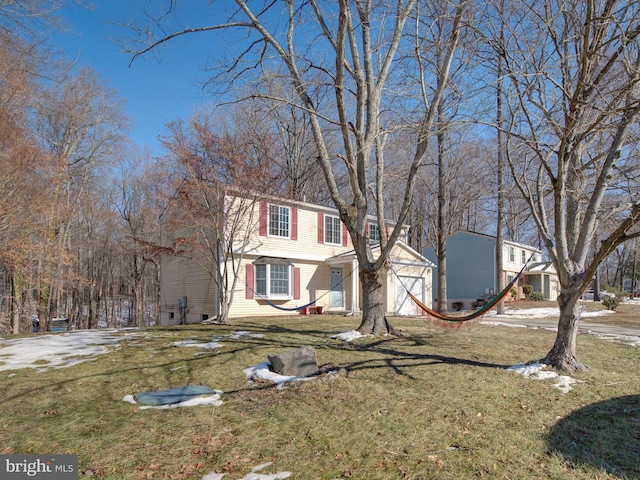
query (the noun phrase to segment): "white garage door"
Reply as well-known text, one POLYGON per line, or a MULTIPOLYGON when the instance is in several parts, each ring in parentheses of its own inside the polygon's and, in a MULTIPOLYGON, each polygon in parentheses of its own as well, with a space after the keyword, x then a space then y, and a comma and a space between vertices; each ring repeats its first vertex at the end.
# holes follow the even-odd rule
POLYGON ((413 316, 422 314, 421 309, 412 301, 407 292, 408 289, 418 300, 424 303, 424 277, 413 277, 401 276, 396 279, 397 283, 396 290, 395 314, 413 316))

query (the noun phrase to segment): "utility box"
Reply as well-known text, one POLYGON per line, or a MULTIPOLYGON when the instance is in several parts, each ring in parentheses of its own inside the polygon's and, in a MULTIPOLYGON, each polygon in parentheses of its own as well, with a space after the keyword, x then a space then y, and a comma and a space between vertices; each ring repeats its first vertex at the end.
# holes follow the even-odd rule
POLYGON ((70 323, 68 318, 53 318, 51 321, 51 331, 54 332, 64 332, 68 331, 69 327, 69 323, 70 323))

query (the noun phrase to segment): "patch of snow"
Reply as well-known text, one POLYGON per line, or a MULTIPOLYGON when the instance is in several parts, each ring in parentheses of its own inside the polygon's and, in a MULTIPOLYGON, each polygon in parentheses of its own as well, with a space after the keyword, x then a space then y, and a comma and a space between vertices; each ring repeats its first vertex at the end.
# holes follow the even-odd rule
POLYGON ((636 347, 640 347, 640 337, 636 336, 617 334, 609 334, 591 331, 592 330, 587 330, 585 333, 591 334, 598 337, 606 340, 620 342, 632 346, 636 347))
POLYGON ((557 379, 557 382, 552 386, 559 389, 565 394, 572 389, 571 385, 578 383, 582 383, 581 381, 568 376, 560 375, 554 371, 546 370, 545 369, 548 365, 538 362, 528 364, 524 363, 517 364, 507 368, 507 369, 515 372, 525 377, 539 380, 552 379, 557 379))
MULTIPOLYGON (((283 480, 290 477, 293 474, 290 472, 281 472, 274 474, 265 474, 257 473, 272 464, 272 462, 268 462, 252 468, 251 472, 244 476, 241 480, 283 480)), ((225 474, 210 473, 203 476, 201 480, 221 480, 225 474)))
POLYGON ((296 381, 307 381, 312 379, 315 377, 305 377, 287 376, 281 375, 271 371, 268 367, 272 364, 269 362, 263 362, 255 366, 243 370, 246 376, 247 380, 251 381, 254 378, 265 380, 275 383, 278 389, 282 388, 284 384, 296 381))
POLYGON ((63 368, 73 366, 94 358, 98 355, 107 353, 110 346, 118 346, 119 342, 132 335, 117 336, 111 335, 113 330, 106 331, 100 330, 82 330, 71 332, 47 335, 40 335, 16 339, 3 339, 0 343, 0 371, 27 368, 34 368, 41 372, 49 368, 63 368))
POLYGON ((371 336, 369 335, 364 335, 359 332, 355 330, 351 330, 347 331, 344 331, 336 335, 331 337, 341 341, 349 342, 353 341, 359 338, 366 337, 371 336))
POLYGON ((223 346, 219 341, 215 340, 208 342, 198 342, 195 340, 187 340, 183 341, 173 342, 172 346, 179 347, 195 347, 203 349, 213 349, 222 348, 223 346))
POLYGON ((482 321, 481 323, 485 325, 496 326, 508 327, 519 328, 529 328, 528 326, 520 324, 514 324, 505 322, 493 321, 482 321))
POLYGON ((215 349, 223 347, 222 341, 226 338, 238 340, 237 339, 248 337, 259 338, 263 338, 264 334, 254 334, 248 331, 238 331, 233 334, 226 336, 214 336, 210 342, 200 342, 196 339, 192 339, 174 342, 173 341, 172 346, 179 347, 197 347, 203 349, 215 349))
POLYGON ((238 331, 233 334, 229 336, 229 338, 234 339, 238 339, 244 337, 260 338, 264 338, 264 334, 256 334, 252 333, 249 331, 238 331))

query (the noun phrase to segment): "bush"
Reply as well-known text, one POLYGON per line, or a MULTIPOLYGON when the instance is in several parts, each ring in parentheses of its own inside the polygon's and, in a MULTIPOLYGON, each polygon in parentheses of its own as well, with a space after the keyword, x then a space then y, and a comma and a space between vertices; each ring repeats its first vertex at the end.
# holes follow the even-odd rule
POLYGON ((609 310, 615 311, 617 307, 619 304, 619 302, 616 296, 607 296, 603 298, 602 303, 605 307, 609 310))
POLYGON ((538 301, 543 301, 546 299, 545 298, 543 293, 539 291, 533 291, 529 296, 529 300, 538 301))
POLYGON ((534 290, 533 286, 529 285, 524 285, 522 288, 526 299, 529 299, 534 290))
POLYGON ((513 286, 510 290, 510 294, 512 298, 512 299, 516 300, 518 296, 518 291, 517 287, 513 286))

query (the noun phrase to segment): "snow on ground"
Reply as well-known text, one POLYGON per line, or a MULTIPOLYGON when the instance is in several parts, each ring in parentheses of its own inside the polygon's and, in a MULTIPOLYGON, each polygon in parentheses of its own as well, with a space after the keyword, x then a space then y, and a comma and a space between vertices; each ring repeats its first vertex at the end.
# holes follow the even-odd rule
POLYGON ((530 364, 522 363, 510 367, 506 369, 522 375, 527 378, 543 380, 548 379, 555 379, 556 383, 552 385, 565 393, 571 390, 573 384, 582 382, 569 376, 561 375, 554 371, 549 370, 545 370, 546 365, 538 361, 530 364))
MULTIPOLYGON (((499 315, 493 311, 486 314, 485 317, 500 318, 511 318, 532 319, 541 318, 558 317, 560 313, 559 308, 555 307, 542 307, 540 308, 514 309, 507 309, 505 313, 501 315, 499 315)), ((580 319, 604 316, 607 316, 614 313, 612 310, 601 310, 592 312, 580 311, 580 319)))
POLYGON ((344 331, 338 334, 331 337, 340 340, 347 342, 351 342, 357 339, 368 336, 370 335, 364 335, 359 332, 354 330, 349 330, 351 331, 344 331))
POLYGON ((0 371, 28 368, 34 368, 40 371, 44 371, 48 368, 63 368, 72 366, 94 358, 95 356, 107 353, 110 347, 117 346, 120 341, 131 336, 132 334, 113 336, 114 330, 83 330, 79 331, 49 335, 41 335, 14 339, 0 338, 0 371))
MULTIPOLYGON (((34 368, 41 372, 49 368, 62 368, 72 366, 109 352, 111 346, 117 348, 120 341, 138 334, 137 332, 114 335, 119 330, 88 330, 54 334, 33 336, 16 339, 10 338, 0 338, 0 371, 34 368)), ((538 328, 512 322, 518 319, 522 320, 558 317, 559 312, 558 308, 534 308, 521 310, 508 310, 504 315, 488 314, 482 324, 506 326, 517 328, 538 328)), ((246 331, 239 331, 226 336, 215 336, 208 342, 201 342, 195 339, 173 342, 173 346, 195 348, 202 350, 223 348, 225 339, 234 340, 249 338, 262 338, 263 334, 256 334, 246 331)), ((279 375, 269 370, 269 361, 243 370, 248 380, 259 379, 274 382, 279 389, 288 382, 309 380, 309 378, 292 377, 279 375)), ((531 378, 540 379, 549 378, 555 373, 544 369, 544 365, 538 363, 533 366, 514 365, 511 370, 531 378)), ((625 335, 606 334, 587 330, 586 332, 607 340, 621 341, 629 345, 640 346, 640 337, 625 335)), ((350 330, 331 336, 340 341, 351 342, 364 336, 355 330, 350 330)), ((555 375, 557 388, 567 392, 574 380, 555 375)), ((595 317, 614 313, 610 311, 582 312, 581 318, 595 317)), ((216 405, 220 400, 218 394, 202 400, 203 404, 216 405)))
POLYGON ((227 338, 236 340, 246 338, 263 338, 264 334, 256 334, 246 331, 239 331, 227 336, 214 336, 210 342, 200 342, 196 339, 192 339, 174 342, 172 345, 176 347, 196 347, 202 349, 215 349, 224 347, 222 341, 227 338))
MULTIPOLYGON (((118 330, 89 330, 64 333, 43 335, 14 339, 0 338, 0 371, 34 368, 44 372, 47 368, 60 368, 69 367, 109 352, 111 347, 118 348, 120 340, 134 336, 138 333, 126 333, 122 335, 112 335, 118 330)), ((552 379, 557 383, 552 385, 566 394, 578 380, 545 369, 546 365, 539 362, 529 364, 518 364, 507 369, 529 378, 541 380, 552 379)), ((243 370, 248 380, 261 379, 273 382, 280 388, 288 382, 311 380, 306 378, 277 375, 269 370, 269 362, 265 362, 243 370)), ((197 347, 202 350, 222 348, 225 337, 234 340, 252 337, 260 338, 264 335, 243 331, 226 336, 217 336, 207 343, 190 340, 172 343, 176 347, 197 347)), ((222 391, 214 390, 215 394, 197 397, 180 403, 158 406, 140 406, 139 409, 169 409, 196 406, 220 406, 222 391)), ((514 310, 500 316, 494 314, 492 318, 547 318, 558 314, 557 309, 546 309, 514 310)), ((280 472, 273 474, 263 474, 259 472, 272 464, 268 463, 253 468, 242 480, 276 480, 285 479, 291 476, 291 472, 280 472)), ((640 346, 640 337, 587 332, 605 339, 625 340, 632 345, 640 346)), ((358 332, 353 330, 342 332, 331 337, 349 343, 364 336, 358 332)), ((484 324, 527 328, 526 325, 495 321, 483 321, 484 324)), ((203 476, 201 480, 221 480, 225 474, 210 473, 203 476)), ((122 400, 136 405, 133 395, 126 395, 122 400)), ((585 312, 584 316, 594 316, 608 312, 585 312)))
MULTIPOLYGON (((256 473, 264 469, 272 464, 272 462, 269 462, 253 467, 251 473, 244 476, 241 480, 279 480, 288 478, 293 474, 290 472, 281 472, 274 474, 264 474, 256 473)), ((225 474, 213 473, 202 476, 202 480, 221 480, 225 474)))

